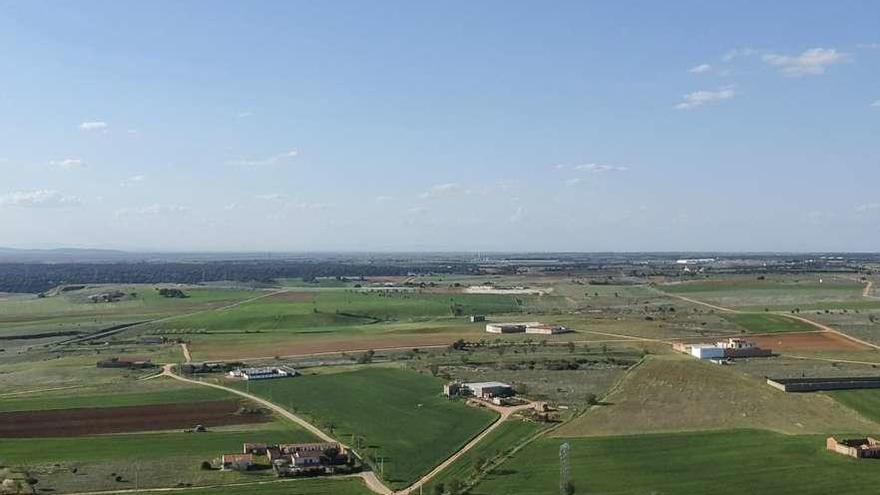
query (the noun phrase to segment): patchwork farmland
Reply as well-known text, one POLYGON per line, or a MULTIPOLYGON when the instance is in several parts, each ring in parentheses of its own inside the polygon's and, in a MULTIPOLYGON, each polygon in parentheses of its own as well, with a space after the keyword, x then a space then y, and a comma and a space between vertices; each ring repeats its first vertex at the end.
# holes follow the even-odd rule
MULTIPOLYGON (((871 374, 880 352, 871 346, 796 318, 781 306, 818 297, 816 304, 856 304, 863 295, 853 281, 796 282, 792 277, 757 281, 733 278, 675 284, 641 281, 633 285, 590 284, 579 278, 515 276, 436 277, 282 282, 258 289, 184 287, 184 298, 158 298, 155 286, 120 286, 118 292, 143 294, 140 301, 89 302, 96 293, 114 290, 106 286, 60 292, 39 300, 16 296, 0 300, 0 317, 17 318, 36 329, 42 324, 40 303, 61 328, 84 332, 83 318, 101 319, 96 303, 119 321, 149 320, 109 335, 62 343, 32 339, 28 352, 15 347, 0 366, 0 460, 39 479, 39 487, 59 493, 140 488, 178 488, 191 493, 324 493, 360 493, 417 488, 434 494, 555 493, 558 489, 558 463, 524 462, 524 456, 542 455, 570 442, 576 493, 686 492, 671 474, 693 478, 690 489, 701 491, 708 481, 686 469, 688 460, 705 454, 697 439, 727 450, 722 459, 732 460, 797 448, 805 450, 790 458, 793 466, 810 459, 828 473, 843 472, 868 479, 871 473, 821 457, 822 434, 880 434, 871 391, 789 395, 767 386, 762 376, 850 376, 871 374), (329 438, 352 448, 363 470, 356 479, 281 480, 270 459, 256 459, 253 470, 218 470, 220 456, 241 451, 243 443, 297 443, 329 438), (775 353, 767 358, 736 358, 718 365, 674 353, 672 342, 713 342, 734 336, 775 353), (475 405, 441 396, 444 383, 485 381, 510 383, 524 402, 519 406, 475 405), (187 358, 197 367, 285 367, 300 372, 293 378, 248 381, 210 372, 178 377, 187 358), (540 321, 574 330, 560 335, 487 334, 484 322, 468 320, 474 314, 493 322, 540 321), (618 466, 657 463, 668 458, 669 476, 647 469, 619 488, 611 484, 618 466), (157 366, 148 369, 98 368, 94 363, 119 356, 149 359, 157 366), (665 441, 658 458, 640 454, 624 462, 617 445, 624 440, 651 450, 665 441), (467 294, 468 288, 487 280, 496 286, 467 294), (602 472, 588 480, 576 472, 580 468, 602 472), (4 314, 2 305, 10 300, 17 306, 4 314), (185 433, 201 424, 208 433, 185 433), (763 448, 756 438, 775 439, 763 448), (24 302, 37 309, 28 316, 24 302)), ((821 313, 823 322, 842 317, 844 309, 821 313)), ((761 472, 745 488, 772 482, 761 472)), ((719 474, 733 478, 745 471, 730 467, 719 474)), ((815 322, 820 315, 802 310, 798 315, 815 322)), ((790 485, 811 494, 808 483, 790 485)))

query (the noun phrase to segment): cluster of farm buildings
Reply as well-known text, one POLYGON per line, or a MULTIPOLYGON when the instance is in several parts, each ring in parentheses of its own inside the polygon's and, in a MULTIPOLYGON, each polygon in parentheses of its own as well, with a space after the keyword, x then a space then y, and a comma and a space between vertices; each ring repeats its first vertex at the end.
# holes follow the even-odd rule
POLYGON ((772 350, 758 347, 755 343, 737 338, 729 338, 725 340, 718 341, 713 344, 701 343, 696 344, 677 342, 673 344, 673 348, 678 351, 692 356, 699 359, 722 360, 736 358, 763 357, 768 357, 772 355, 772 350))
POLYGON ((339 467, 348 465, 352 459, 348 451, 338 443, 332 442, 321 442, 317 443, 281 444, 244 443, 241 453, 233 453, 221 455, 221 466, 223 470, 231 470, 244 471, 252 469, 256 466, 258 457, 264 457, 278 476, 292 476, 310 474, 333 474, 339 467))
POLYGON ((493 382, 476 382, 470 383, 452 382, 444 385, 443 392, 446 397, 472 397, 485 400, 490 401, 498 405, 504 405, 505 400, 516 395, 513 387, 506 383, 491 381, 493 382))
POLYGON ((518 333, 552 335, 570 332, 571 330, 564 326, 560 325, 551 325, 538 322, 526 322, 522 323, 490 323, 486 325, 486 332, 498 334, 507 334, 518 333))

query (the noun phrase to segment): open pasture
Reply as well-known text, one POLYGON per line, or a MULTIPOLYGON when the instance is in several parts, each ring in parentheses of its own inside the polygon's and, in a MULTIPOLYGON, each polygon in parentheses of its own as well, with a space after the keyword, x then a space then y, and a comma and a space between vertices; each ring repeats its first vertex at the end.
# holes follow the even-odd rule
POLYGON ((37 410, 43 411, 74 408, 113 408, 117 407, 191 403, 229 399, 235 396, 221 390, 184 384, 166 378, 127 384, 112 385, 102 389, 94 389, 87 386, 55 389, 51 387, 45 390, 37 389, 23 393, 12 392, 0 395, 0 412, 24 411, 37 410))
POLYGON ((669 293, 684 296, 717 305, 749 311, 789 311, 795 309, 807 310, 870 305, 880 307, 880 301, 866 301, 863 297, 864 284, 847 278, 827 277, 814 274, 801 277, 780 276, 759 280, 755 277, 731 277, 662 285, 657 288, 669 293))
POLYGON ((544 438, 530 444, 509 461, 493 471, 469 493, 473 495, 492 495, 505 493, 521 495, 553 495, 559 493, 559 450, 562 443, 569 442, 572 479, 577 493, 593 493, 613 495, 640 495, 652 493, 672 495, 687 495, 699 493, 738 494, 756 493, 826 495, 830 493, 859 492, 880 482, 877 460, 855 460, 825 451, 825 437, 820 435, 781 435, 773 432, 749 430, 727 430, 714 432, 618 436, 595 438, 544 438))
POLYGON ((503 462, 507 457, 511 455, 513 450, 541 431, 542 425, 533 422, 521 420, 514 417, 503 423, 472 449, 458 459, 424 487, 424 492, 433 494, 436 486, 442 484, 447 486, 454 480, 463 482, 480 474, 484 468, 491 464, 503 462))
MULTIPOLYGON (((358 451, 376 466, 381 458, 384 468, 383 478, 393 487, 402 488, 432 469, 492 422, 496 413, 470 407, 460 402, 447 400, 441 396, 443 381, 428 375, 391 368, 372 367, 350 371, 302 376, 290 379, 260 381, 247 385, 251 392, 305 416, 344 442, 359 447, 358 451)), ((245 384, 236 384, 244 389, 245 384)))
POLYGON ((50 292, 45 298, 34 295, 20 295, 0 300, 0 347, 24 347, 92 333, 120 325, 217 308, 258 296, 263 292, 250 290, 190 287, 182 288, 188 298, 170 298, 159 295, 154 285, 96 285, 77 290, 50 292), (117 302, 91 302, 90 296, 117 291, 125 295, 117 302))
POLYGON ((595 407, 558 429, 554 434, 562 437, 614 435, 638 432, 660 432, 744 428, 757 428, 793 434, 804 433, 828 433, 836 431, 880 431, 880 426, 826 396, 818 394, 786 394, 765 384, 764 380, 738 371, 736 366, 722 366, 680 355, 651 356, 627 374, 611 393, 603 399, 606 404, 595 407))
POLYGON ((210 331, 268 331, 307 332, 326 327, 338 328, 389 321, 396 321, 428 318, 461 317, 470 314, 501 314, 518 313, 523 310, 527 299, 513 296, 421 293, 409 291, 393 292, 389 293, 348 290, 313 292, 311 299, 299 292, 292 301, 285 293, 244 304, 228 310, 205 313, 175 320, 163 326, 169 328, 181 328, 204 329, 210 331))
POLYGON ((761 334, 791 332, 805 332, 818 330, 815 326, 800 320, 781 315, 769 313, 726 313, 721 316, 734 323, 740 328, 748 333, 761 334))
MULTIPOLYGON (((863 390, 844 390, 824 392, 836 400, 850 408, 857 411, 865 417, 876 422, 880 422, 880 390, 874 389, 865 389, 863 390)), ((865 371, 861 376, 878 376, 877 369, 870 372, 865 371)))

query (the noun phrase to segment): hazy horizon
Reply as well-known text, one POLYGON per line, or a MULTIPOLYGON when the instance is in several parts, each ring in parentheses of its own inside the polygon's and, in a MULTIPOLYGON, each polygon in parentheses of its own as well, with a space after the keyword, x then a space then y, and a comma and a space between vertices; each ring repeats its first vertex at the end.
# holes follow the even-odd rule
POLYGON ((678 2, 674 4, 559 2, 550 7, 514 2, 415 4, 406 2, 356 3, 72 2, 0 2, 0 246, 18 248, 82 247, 144 252, 874 252, 880 240, 880 138, 880 31, 880 4, 863 0, 820 4, 796 2, 678 2))

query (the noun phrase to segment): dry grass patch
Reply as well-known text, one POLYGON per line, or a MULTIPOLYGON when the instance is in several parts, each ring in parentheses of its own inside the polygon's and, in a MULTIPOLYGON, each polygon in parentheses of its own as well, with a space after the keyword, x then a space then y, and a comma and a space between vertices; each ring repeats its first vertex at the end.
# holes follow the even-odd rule
POLYGON ((880 432, 880 425, 863 417, 826 396, 818 394, 787 394, 768 386, 760 379, 736 371, 736 366, 726 367, 681 356, 652 356, 626 376, 620 384, 606 399, 610 405, 596 407, 558 430, 556 436, 589 436, 741 428, 765 429, 792 434, 845 432, 880 432))

